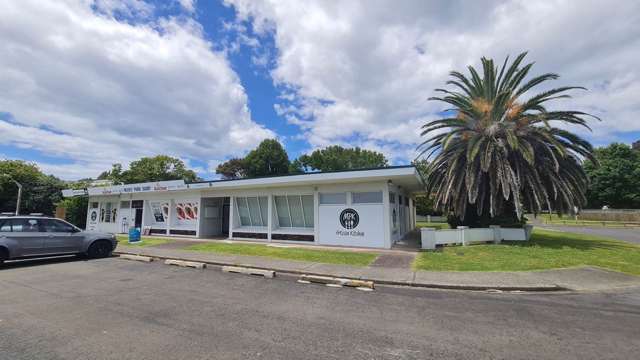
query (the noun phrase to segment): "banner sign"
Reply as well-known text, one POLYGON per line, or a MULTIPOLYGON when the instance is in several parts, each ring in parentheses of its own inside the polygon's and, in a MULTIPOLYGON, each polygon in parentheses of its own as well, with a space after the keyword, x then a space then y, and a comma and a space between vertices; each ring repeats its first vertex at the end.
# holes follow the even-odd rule
POLYGON ((88 195, 104 195, 128 193, 158 192, 170 191, 187 189, 187 186, 183 180, 175 180, 171 181, 165 181, 145 183, 124 185, 116 185, 104 187, 95 187, 87 189, 88 195))

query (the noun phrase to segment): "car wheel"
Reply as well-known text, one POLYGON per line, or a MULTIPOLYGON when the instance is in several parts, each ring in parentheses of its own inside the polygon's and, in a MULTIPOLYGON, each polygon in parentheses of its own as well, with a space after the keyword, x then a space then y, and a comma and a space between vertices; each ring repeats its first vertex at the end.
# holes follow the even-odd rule
POLYGON ((89 248, 87 253, 90 258, 103 258, 107 257, 111 255, 112 249, 111 244, 107 241, 96 241, 91 244, 89 248))

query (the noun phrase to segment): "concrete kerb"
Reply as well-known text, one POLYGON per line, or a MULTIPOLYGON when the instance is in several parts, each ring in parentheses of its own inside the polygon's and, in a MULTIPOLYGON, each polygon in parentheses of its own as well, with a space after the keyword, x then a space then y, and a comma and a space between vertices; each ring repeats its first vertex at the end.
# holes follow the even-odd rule
MULTIPOLYGON (((363 276, 356 279, 340 278, 343 279, 370 282, 374 284, 396 286, 450 290, 484 291, 491 290, 513 291, 534 292, 547 292, 572 291, 572 289, 558 285, 513 286, 499 285, 479 285, 457 284, 435 283, 429 283, 410 281, 399 281, 391 280, 370 278, 363 276)), ((323 277, 336 278, 334 275, 300 270, 271 268, 242 264, 211 261, 201 261, 208 265, 223 267, 229 266, 234 267, 244 267, 259 270, 273 271, 278 274, 298 276, 301 279, 301 275, 323 277)), ((153 256, 154 259, 165 260, 170 259, 191 262, 192 260, 173 257, 153 256)), ((130 254, 123 252, 114 252, 114 254, 121 256, 130 254)))

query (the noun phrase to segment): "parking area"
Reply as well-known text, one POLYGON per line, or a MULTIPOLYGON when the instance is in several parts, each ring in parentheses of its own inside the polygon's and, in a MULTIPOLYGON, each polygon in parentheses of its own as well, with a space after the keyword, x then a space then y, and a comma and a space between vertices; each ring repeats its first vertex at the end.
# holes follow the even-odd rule
POLYGON ((174 358, 204 359, 289 358, 419 359, 430 358, 557 358, 572 359, 633 358, 640 349, 636 330, 640 324, 640 291, 630 289, 613 293, 575 294, 494 294, 381 287, 372 292, 297 283, 293 278, 268 279, 220 272, 217 268, 200 270, 172 267, 157 263, 143 263, 114 258, 87 261, 71 259, 42 260, 8 264, 0 271, 0 347, 4 359, 143 359, 174 358))

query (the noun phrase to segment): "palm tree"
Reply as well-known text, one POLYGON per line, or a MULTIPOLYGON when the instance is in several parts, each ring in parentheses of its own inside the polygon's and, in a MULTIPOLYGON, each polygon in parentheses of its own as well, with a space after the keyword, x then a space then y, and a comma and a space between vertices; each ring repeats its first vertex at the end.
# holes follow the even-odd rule
POLYGON ((453 107, 443 112, 449 116, 424 124, 421 136, 431 136, 419 146, 420 155, 429 161, 425 179, 428 193, 435 195, 435 207, 453 213, 463 219, 470 216, 511 216, 521 220, 525 209, 536 214, 545 209, 566 213, 585 204, 588 180, 581 165, 584 158, 594 161, 592 146, 587 141, 564 129, 569 125, 583 126, 590 130, 585 118, 594 116, 578 111, 547 110, 548 101, 571 97, 565 92, 575 89, 587 89, 580 87, 560 87, 529 95, 535 87, 549 80, 558 79, 558 74, 548 73, 525 80, 534 63, 520 66, 527 52, 519 55, 508 67, 508 56, 499 71, 491 59, 482 58, 482 78, 473 66, 468 66, 470 78, 457 71, 450 72, 452 79, 446 82, 457 90, 435 89, 445 95, 428 99, 445 102, 453 107))

